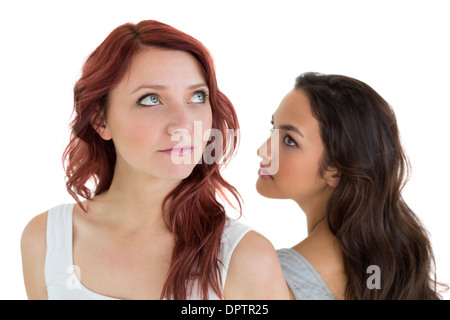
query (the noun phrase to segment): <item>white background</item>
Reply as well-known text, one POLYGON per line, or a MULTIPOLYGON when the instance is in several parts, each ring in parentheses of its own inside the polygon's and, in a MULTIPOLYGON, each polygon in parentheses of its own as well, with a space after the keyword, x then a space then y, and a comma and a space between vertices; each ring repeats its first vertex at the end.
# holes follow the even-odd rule
POLYGON ((450 25, 448 1, 282 1, 150 1, 48 1, 35 1, 2 1, 0 5, 0 172, 1 183, 0 232, 0 299, 26 299, 22 276, 20 249, 20 239, 23 228, 32 217, 58 204, 73 201, 65 189, 61 157, 69 138, 68 128, 73 102, 72 90, 84 60, 114 28, 124 23, 153 19, 169 24, 199 39, 211 52, 215 60, 219 86, 235 105, 241 125, 242 140, 236 157, 224 172, 225 177, 239 190, 244 200, 244 222, 250 224, 268 238, 276 248, 293 246, 306 236, 305 216, 293 201, 266 199, 257 194, 254 188, 260 163, 255 150, 269 135, 271 116, 284 96, 293 86, 295 77, 306 71, 344 74, 367 82, 392 105, 397 115, 402 139, 413 168, 411 179, 404 191, 404 197, 429 230, 436 258, 438 280, 450 283, 449 233, 449 137, 448 125, 450 84, 449 41, 450 25))

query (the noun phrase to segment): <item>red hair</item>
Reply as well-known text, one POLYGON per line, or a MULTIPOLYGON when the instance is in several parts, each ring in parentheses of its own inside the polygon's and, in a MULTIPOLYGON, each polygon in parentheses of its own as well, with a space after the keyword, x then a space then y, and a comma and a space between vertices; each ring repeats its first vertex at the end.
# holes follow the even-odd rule
POLYGON ((173 233, 175 241, 170 269, 160 298, 187 299, 193 280, 198 280, 198 286, 203 299, 208 299, 208 289, 212 288, 219 297, 223 297, 218 257, 226 216, 224 206, 217 200, 217 192, 222 195, 228 190, 236 199, 242 210, 237 190, 222 178, 220 172, 221 166, 227 163, 238 142, 238 135, 233 135, 231 140, 226 134, 227 129, 237 130, 239 126, 234 107, 227 97, 218 89, 212 57, 206 48, 196 39, 168 25, 148 19, 137 24, 127 23, 115 29, 87 59, 82 70, 82 75, 74 87, 74 118, 71 124, 71 139, 63 154, 67 190, 80 206, 84 209, 78 196, 88 199, 93 197, 92 191, 86 185, 89 180, 94 182, 94 196, 109 189, 113 178, 116 156, 113 140, 105 141, 99 136, 92 124, 96 122, 96 118, 104 112, 109 92, 121 79, 129 68, 132 57, 148 46, 186 51, 191 54, 200 62, 208 85, 212 112, 212 128, 220 130, 223 135, 223 145, 217 147, 226 152, 222 164, 215 162, 211 164, 202 161, 194 167, 193 172, 164 198, 162 207, 168 227, 173 233))

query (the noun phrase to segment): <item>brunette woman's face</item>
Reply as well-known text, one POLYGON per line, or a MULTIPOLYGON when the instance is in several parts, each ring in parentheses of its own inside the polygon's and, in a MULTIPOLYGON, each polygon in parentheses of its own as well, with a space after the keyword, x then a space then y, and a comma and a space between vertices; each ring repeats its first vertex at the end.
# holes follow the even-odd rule
POLYGON ((258 150, 258 155, 263 159, 256 186, 258 192, 265 197, 284 199, 293 199, 300 204, 312 199, 319 199, 330 194, 330 189, 336 186, 337 181, 333 176, 336 172, 326 171, 322 177, 320 170, 324 149, 320 133, 319 123, 312 114, 309 100, 302 90, 294 89, 286 95, 273 116, 273 131, 270 137, 258 150))
POLYGON ((204 137, 204 133, 212 128, 212 114, 207 85, 200 63, 190 54, 184 51, 170 50, 149 47, 134 56, 129 69, 121 81, 110 93, 108 97, 105 119, 105 128, 98 130, 100 134, 105 140, 112 139, 117 153, 117 164, 130 170, 147 174, 162 179, 176 180, 183 179, 190 175, 194 167, 200 160, 207 141, 204 137))

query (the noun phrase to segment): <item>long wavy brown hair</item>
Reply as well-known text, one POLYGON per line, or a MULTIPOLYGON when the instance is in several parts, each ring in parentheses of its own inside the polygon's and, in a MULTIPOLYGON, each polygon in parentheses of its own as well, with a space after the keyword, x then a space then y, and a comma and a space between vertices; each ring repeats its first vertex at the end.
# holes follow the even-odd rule
POLYGON ((304 73, 296 79, 295 88, 304 91, 309 99, 313 115, 319 122, 321 136, 325 150, 321 166, 322 173, 330 167, 337 168, 340 173, 340 180, 327 204, 327 220, 330 228, 339 240, 343 256, 346 275, 348 280, 345 295, 347 299, 436 299, 441 298, 437 291, 434 256, 427 232, 418 218, 405 202, 401 194, 402 189, 408 178, 410 166, 401 144, 396 118, 393 109, 376 91, 361 81, 341 75, 327 75, 315 73, 304 73), (367 270, 370 265, 378 266, 380 271, 380 288, 368 288, 367 281, 369 275, 367 270))
MULTIPOLYGON (((201 64, 208 87, 212 112, 212 128, 220 130, 223 135, 223 146, 215 146, 224 150, 224 159, 210 164, 203 161, 196 165, 191 174, 166 196, 162 206, 167 225, 173 233, 175 241, 170 269, 160 298, 179 299, 187 299, 194 280, 198 280, 202 298, 208 299, 208 289, 212 288, 217 295, 223 297, 219 268, 218 254, 226 218, 225 208, 216 196, 221 195, 228 201, 227 192, 231 193, 241 209, 240 197, 236 189, 223 179, 219 171, 231 158, 238 143, 239 124, 233 105, 225 95, 218 89, 213 60, 207 49, 196 39, 168 25, 152 20, 148 20, 135 24, 127 23, 115 29, 87 59, 83 67, 81 76, 74 88, 74 118, 71 124, 71 139, 63 154, 63 161, 66 173, 66 182, 67 190, 85 211, 78 196, 89 199, 109 189, 113 178, 116 156, 113 140, 105 141, 99 136, 92 124, 96 122, 96 118, 105 111, 109 91, 120 81, 130 65, 131 60, 135 55, 149 46, 185 51, 193 55, 201 64), (235 130, 231 137, 226 133, 228 129, 235 130), (87 185, 91 181, 94 186, 92 191, 87 185)), ((217 141, 209 141, 208 145, 213 143, 217 141)))

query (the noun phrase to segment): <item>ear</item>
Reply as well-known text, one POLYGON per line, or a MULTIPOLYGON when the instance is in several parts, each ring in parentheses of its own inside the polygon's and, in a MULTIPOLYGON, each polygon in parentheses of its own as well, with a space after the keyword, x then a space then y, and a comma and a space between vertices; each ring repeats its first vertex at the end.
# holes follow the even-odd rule
POLYGON ((91 124, 94 129, 100 135, 102 139, 107 140, 111 140, 112 136, 103 115, 98 112, 97 111, 91 120, 91 124))
POLYGON ((331 167, 329 167, 325 172, 324 177, 327 183, 330 187, 335 188, 338 186, 340 179, 341 174, 340 173, 337 168, 331 167))

